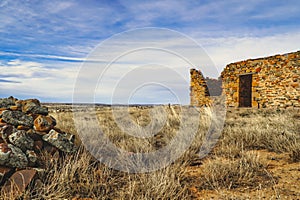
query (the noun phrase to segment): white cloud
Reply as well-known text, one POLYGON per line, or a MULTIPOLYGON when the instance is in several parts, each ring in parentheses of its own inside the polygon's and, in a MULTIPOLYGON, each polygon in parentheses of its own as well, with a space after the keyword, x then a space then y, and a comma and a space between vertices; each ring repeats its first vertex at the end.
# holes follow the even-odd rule
POLYGON ((218 69, 220 73, 226 65, 230 63, 244 60, 252 58, 259 58, 279 54, 287 53, 300 50, 299 46, 300 40, 300 32, 291 32, 291 33, 272 35, 274 36, 256 37, 243 37, 215 38, 211 38, 199 39, 199 43, 204 40, 205 45, 203 45, 206 50, 218 69))
POLYGON ((5 80, 12 82, 10 83, 4 82, 0 82, 1 88, 6 88, 1 92, 2 96, 4 92, 8 95, 13 94, 21 95, 30 96, 34 97, 39 96, 46 98, 53 99, 53 98, 66 100, 70 102, 71 100, 73 87, 79 66, 76 67, 77 64, 72 63, 72 67, 68 64, 61 65, 59 68, 47 68, 43 63, 23 61, 21 60, 12 60, 0 66, 1 73, 1 77, 5 77, 5 80))
MULTIPOLYGON (((226 64, 237 61, 299 50, 300 33, 297 21, 299 14, 299 1, 282 2, 251 0, 241 2, 237 0, 219 1, 208 1, 204 4, 200 1, 154 1, 150 2, 128 1, 121 3, 104 3, 100 1, 90 1, 86 2, 70 0, 45 2, 41 1, 34 3, 30 1, 0 1, 0 16, 1 56, 6 58, 0 62, 1 76, 3 88, 22 93, 36 94, 71 100, 75 80, 80 64, 99 42, 111 35, 130 28, 149 26, 166 27, 180 31, 195 39, 206 51, 198 50, 202 48, 191 45, 185 39, 167 36, 155 31, 142 34, 132 35, 109 43, 103 42, 101 55, 91 59, 93 65, 86 73, 83 79, 87 85, 93 83, 92 79, 97 77, 93 70, 97 67, 105 67, 107 63, 125 53, 106 73, 102 89, 98 94, 107 100, 115 83, 126 74, 141 66, 153 64, 159 64, 179 73, 187 83, 184 87, 171 77, 167 79, 174 89, 188 100, 189 69, 192 64, 201 69, 205 76, 217 77, 226 64), (142 47, 150 47, 148 50, 144 49, 129 52, 142 47), (179 52, 179 55, 174 55, 169 51, 179 52), (187 58, 192 63, 187 63, 183 58, 187 58), (207 57, 205 51, 211 57, 212 61, 207 57), (214 67, 213 61, 217 67, 217 71, 214 67), (150 48, 156 46, 156 50, 150 48), (11 59, 8 63, 6 59, 11 59)), ((160 91, 159 98, 167 100, 166 93, 160 91)), ((147 73, 139 74, 140 78, 147 80, 147 73)), ((130 92, 125 85, 122 95, 130 92)), ((147 97, 146 93, 157 87, 144 91, 145 100, 147 97)), ((84 98, 85 91, 81 91, 84 98)))

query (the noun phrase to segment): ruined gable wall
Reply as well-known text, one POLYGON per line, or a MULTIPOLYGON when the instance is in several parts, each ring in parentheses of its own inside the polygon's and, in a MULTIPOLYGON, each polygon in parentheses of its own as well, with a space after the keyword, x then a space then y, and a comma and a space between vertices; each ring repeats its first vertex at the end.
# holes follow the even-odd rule
POLYGON ((211 101, 207 85, 206 86, 206 82, 200 70, 192 69, 190 71, 190 79, 191 77, 190 84, 190 104, 193 106, 209 106, 211 103, 211 101))
POLYGON ((239 76, 245 74, 252 73, 252 107, 300 107, 300 63, 299 59, 300 55, 300 51, 297 52, 281 55, 272 56, 264 58, 254 59, 238 62, 227 65, 221 75, 223 92, 226 96, 226 104, 230 107, 238 107, 239 103, 239 76))

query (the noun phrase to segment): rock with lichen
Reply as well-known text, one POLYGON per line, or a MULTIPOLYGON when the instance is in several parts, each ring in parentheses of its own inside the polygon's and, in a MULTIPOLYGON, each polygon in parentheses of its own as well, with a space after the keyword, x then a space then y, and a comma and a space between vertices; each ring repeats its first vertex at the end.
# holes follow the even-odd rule
POLYGON ((53 129, 49 131, 49 133, 43 136, 42 139, 47 142, 58 148, 60 150, 67 153, 74 152, 76 149, 74 143, 75 138, 74 135, 67 133, 60 133, 53 129))
MULTIPOLYGON (((37 99, 18 100, 13 97, 9 97, 0 99, 0 190, 2 189, 9 188, 10 180, 14 181, 17 180, 20 175, 28 176, 27 185, 32 179, 36 171, 35 169, 46 166, 43 162, 42 156, 46 153, 53 155, 57 152, 64 153, 69 153, 73 152, 77 149, 74 143, 75 136, 69 133, 65 133, 56 127, 56 120, 52 116, 48 115, 48 109, 42 106, 37 99), (9 173, 11 170, 15 174, 9 173)), ((24 190, 24 183, 20 182, 19 186, 24 190)))
POLYGON ((11 106, 15 105, 16 98, 15 100, 15 98, 11 96, 12 97, 5 98, 1 98, 0 101, 0 108, 9 108, 11 106))
POLYGON ((39 115, 34 121, 34 130, 38 131, 39 132, 47 132, 53 128, 56 124, 56 120, 51 116, 47 116, 39 115))
POLYGON ((28 100, 23 100, 19 102, 22 106, 22 112, 26 113, 39 114, 44 115, 48 115, 48 109, 46 107, 42 107, 39 100, 35 99, 26 99, 28 100))
POLYGON ((33 149, 34 145, 34 140, 30 137, 28 135, 25 130, 16 130, 18 131, 14 132, 10 135, 9 136, 9 141, 13 144, 21 149, 23 150, 21 151, 26 151, 28 149, 33 149))
POLYGON ((2 112, 2 119, 7 123, 15 126, 22 125, 29 127, 32 127, 33 125, 33 118, 20 111, 16 111, 6 110, 2 112))

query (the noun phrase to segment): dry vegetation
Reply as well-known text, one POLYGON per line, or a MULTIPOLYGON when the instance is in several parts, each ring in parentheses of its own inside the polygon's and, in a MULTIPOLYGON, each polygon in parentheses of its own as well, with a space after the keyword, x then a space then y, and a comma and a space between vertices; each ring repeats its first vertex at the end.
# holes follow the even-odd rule
MULTIPOLYGON (((45 155, 44 158, 47 164, 47 172, 43 174, 41 179, 32 184, 23 195, 22 199, 70 199, 75 198, 110 199, 208 199, 212 198, 219 199, 278 199, 282 198, 295 199, 300 196, 300 115, 299 110, 256 110, 244 109, 227 111, 226 119, 223 132, 217 144, 210 154, 203 159, 199 159, 198 152, 202 144, 204 136, 210 125, 209 109, 203 109, 199 119, 196 114, 190 116, 194 121, 200 120, 199 129, 189 149, 174 163, 162 169, 147 173, 127 173, 111 169, 98 161, 82 146, 76 154, 63 156, 55 155, 45 155)), ((168 113, 168 118, 162 129, 157 132, 157 127, 151 127, 154 133, 152 138, 137 138, 124 133, 116 124, 110 107, 97 107, 96 113, 99 123, 106 136, 118 147, 130 152, 152 152, 165 146, 173 139, 178 132, 181 122, 178 114, 188 107, 163 107, 168 113)), ((51 114, 57 119, 59 127, 72 133, 76 133, 72 112, 66 112, 68 108, 63 112, 52 112, 51 114)), ((149 107, 139 108, 129 107, 130 118, 142 127, 146 127, 150 122, 149 107)), ((82 127, 92 121, 84 111, 77 111, 83 113, 82 127)), ((129 108, 121 107, 116 112, 123 112, 129 108)), ((93 129, 89 130, 90 137, 96 137, 92 134, 93 129)), ((122 164, 122 160, 117 164, 122 164)))

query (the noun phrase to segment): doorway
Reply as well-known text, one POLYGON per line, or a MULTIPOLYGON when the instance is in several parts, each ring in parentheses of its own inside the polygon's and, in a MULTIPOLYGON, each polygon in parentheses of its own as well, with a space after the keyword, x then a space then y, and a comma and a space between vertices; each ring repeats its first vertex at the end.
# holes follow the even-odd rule
POLYGON ((247 74, 249 75, 241 75, 239 78, 239 107, 252 107, 252 74, 247 74))

